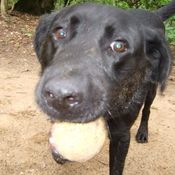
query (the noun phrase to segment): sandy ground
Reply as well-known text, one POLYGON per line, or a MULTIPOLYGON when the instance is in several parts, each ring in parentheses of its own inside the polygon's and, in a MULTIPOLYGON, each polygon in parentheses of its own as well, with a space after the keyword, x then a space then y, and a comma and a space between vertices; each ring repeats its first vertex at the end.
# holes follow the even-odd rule
MULTIPOLYGON (((85 163, 69 163, 62 166, 55 163, 50 153, 48 146, 48 132, 50 128, 50 124, 44 115, 39 110, 34 101, 34 91, 38 78, 40 68, 32 48, 32 35, 36 21, 33 17, 13 17, 5 22, 0 19, 0 106, 0 174, 3 175, 108 175, 108 144, 106 144, 102 152, 93 159, 85 163)), ((149 143, 145 144, 138 144, 135 140, 135 136, 140 119, 138 118, 131 131, 132 138, 128 156, 127 157, 125 168, 124 175, 175 175, 175 72, 172 72, 167 89, 164 94, 164 96, 157 96, 157 97, 152 106, 149 127, 149 143)))

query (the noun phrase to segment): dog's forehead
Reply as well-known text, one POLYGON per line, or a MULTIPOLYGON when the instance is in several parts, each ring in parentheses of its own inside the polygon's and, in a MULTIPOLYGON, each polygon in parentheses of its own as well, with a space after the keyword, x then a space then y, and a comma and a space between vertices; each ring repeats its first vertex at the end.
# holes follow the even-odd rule
POLYGON ((138 25, 141 25, 133 17, 129 11, 110 6, 98 4, 82 4, 80 5, 72 6, 64 8, 58 13, 52 26, 54 28, 58 26, 64 27, 71 31, 71 19, 77 17, 80 21, 78 25, 76 43, 79 39, 79 44, 82 45, 82 44, 85 40, 90 39, 91 40, 88 40, 89 45, 95 44, 99 42, 102 38, 106 38, 110 32, 111 37, 110 40, 114 40, 117 38, 123 38, 127 40, 131 44, 133 48, 139 43, 140 43, 142 33, 141 33, 139 28, 138 25), (137 36, 139 35, 140 37, 137 36))
POLYGON ((129 25, 134 25, 135 21, 131 14, 128 11, 124 10, 114 7, 105 5, 97 4, 81 4, 74 6, 65 8, 61 10, 57 17, 57 21, 61 22, 64 21, 69 22, 71 18, 71 17, 75 16, 77 17, 85 23, 89 24, 93 23, 93 27, 94 26, 96 26, 94 24, 99 25, 103 25, 116 24, 116 23, 124 26, 129 25))
POLYGON ((152 13, 142 10, 135 10, 133 11, 129 10, 125 10, 115 7, 106 5, 98 4, 81 4, 79 5, 71 6, 64 8, 57 14, 53 24, 51 28, 62 27, 67 29, 70 31, 72 30, 71 23, 71 19, 76 17, 79 21, 78 28, 76 32, 81 44, 85 40, 88 38, 91 39, 91 43, 89 40, 89 46, 93 43, 98 43, 102 38, 106 38, 110 32, 111 40, 115 40, 117 38, 123 38, 126 40, 135 48, 143 42, 145 28, 153 29, 154 30, 149 30, 150 32, 154 31, 158 31, 159 27, 160 27, 162 31, 162 27, 157 16, 152 13))

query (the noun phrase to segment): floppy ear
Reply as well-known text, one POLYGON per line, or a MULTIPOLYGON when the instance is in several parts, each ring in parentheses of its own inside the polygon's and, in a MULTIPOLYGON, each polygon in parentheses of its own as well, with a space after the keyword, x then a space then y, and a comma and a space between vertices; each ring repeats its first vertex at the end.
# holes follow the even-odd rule
POLYGON ((157 31, 148 29, 146 33, 145 40, 145 49, 146 55, 152 68, 152 73, 151 80, 152 82, 156 82, 160 84, 160 90, 162 91, 165 89, 166 81, 169 75, 171 70, 172 58, 171 52, 169 48, 168 44, 165 38, 163 30, 160 31, 156 30, 157 31))
POLYGON ((46 41, 48 41, 48 34, 51 26, 55 18, 58 13, 59 12, 52 12, 54 13, 44 15, 40 18, 38 26, 37 26, 35 35, 34 40, 34 48, 37 56, 43 68, 44 67, 48 64, 49 53, 47 52, 52 52, 52 48, 50 44, 52 43, 46 41), (45 48, 47 47, 48 49, 45 48))

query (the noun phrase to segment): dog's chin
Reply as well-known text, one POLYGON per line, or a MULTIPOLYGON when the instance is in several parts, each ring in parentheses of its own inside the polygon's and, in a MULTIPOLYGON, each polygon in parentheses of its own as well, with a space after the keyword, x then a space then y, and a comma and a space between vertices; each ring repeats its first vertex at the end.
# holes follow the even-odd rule
POLYGON ((103 113, 89 114, 69 114, 71 113, 67 114, 54 112, 53 111, 51 112, 45 111, 49 119, 52 123, 59 122, 57 121, 61 122, 65 122, 78 123, 87 123, 95 120, 99 118, 99 117, 104 115, 103 113))
POLYGON ((99 111, 89 112, 88 111, 85 113, 80 112, 82 111, 78 112, 78 111, 74 113, 69 112, 63 113, 59 112, 56 110, 54 108, 43 105, 42 106, 40 105, 41 110, 45 113, 49 120, 54 123, 55 122, 60 121, 76 123, 85 123, 90 122, 95 120, 101 116, 104 116, 104 112, 103 111, 99 111))

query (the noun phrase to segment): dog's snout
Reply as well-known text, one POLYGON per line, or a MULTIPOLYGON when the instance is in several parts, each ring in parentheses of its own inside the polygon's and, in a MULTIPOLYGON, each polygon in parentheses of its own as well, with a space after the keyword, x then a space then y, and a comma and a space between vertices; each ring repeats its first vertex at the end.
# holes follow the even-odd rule
POLYGON ((103 102, 106 100, 105 81, 100 81, 100 77, 99 79, 96 75, 96 79, 92 76, 86 72, 80 73, 77 69, 72 71, 61 71, 61 67, 58 71, 52 68, 45 71, 41 80, 37 87, 36 92, 38 95, 37 102, 41 107, 45 113, 47 113, 51 120, 56 120, 74 122, 79 122, 79 123, 92 121, 102 115, 105 103, 103 102))
POLYGON ((75 107, 82 103, 83 97, 83 93, 82 93, 80 88, 79 87, 76 83, 71 83, 71 79, 69 83, 69 80, 62 81, 60 80, 56 82, 56 80, 54 79, 46 83, 44 87, 44 97, 48 104, 53 107, 57 110, 60 110, 58 111, 68 108, 75 107))

